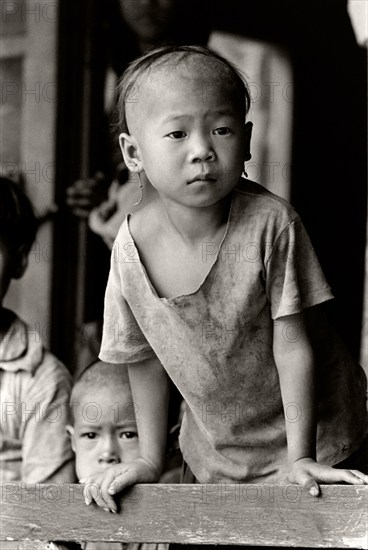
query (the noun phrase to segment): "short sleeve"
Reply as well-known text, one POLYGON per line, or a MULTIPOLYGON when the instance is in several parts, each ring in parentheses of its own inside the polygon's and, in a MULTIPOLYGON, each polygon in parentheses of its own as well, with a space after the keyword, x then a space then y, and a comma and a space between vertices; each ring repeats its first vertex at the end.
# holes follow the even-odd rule
POLYGON ((110 271, 105 296, 102 342, 99 357, 103 361, 111 363, 132 363, 146 360, 155 356, 154 352, 146 339, 135 318, 128 304, 123 295, 120 279, 119 264, 112 259, 110 271))
POLYGON ((266 292, 271 305, 272 319, 301 312, 305 308, 318 304, 333 298, 331 290, 326 280, 308 235, 299 217, 290 222, 278 237, 272 248, 270 256, 266 265, 266 292))
MULTIPOLYGON (((24 411, 20 437, 22 444, 22 480, 29 483, 45 482, 54 476, 69 462, 74 459, 74 456, 66 429, 67 424, 69 424, 69 398, 71 390, 71 377, 65 366, 60 363, 50 352, 44 351, 42 362, 37 369, 28 386, 24 399, 24 411)), ((64 482, 73 482, 74 479, 65 478, 64 482)))

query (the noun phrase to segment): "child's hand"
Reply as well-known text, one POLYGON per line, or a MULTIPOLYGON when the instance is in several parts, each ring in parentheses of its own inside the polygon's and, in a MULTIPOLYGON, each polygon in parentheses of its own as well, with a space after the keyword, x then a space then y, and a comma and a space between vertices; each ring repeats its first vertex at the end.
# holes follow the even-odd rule
POLYGON ((102 172, 98 172, 93 176, 95 177, 76 181, 66 189, 66 204, 76 216, 84 218, 88 217, 91 210, 95 207, 99 205, 102 201, 106 200, 108 189, 108 184, 102 172))
POLYGON ((159 481, 159 473, 155 466, 147 460, 143 458, 139 458, 130 463, 122 463, 112 465, 103 472, 80 480, 85 486, 83 493, 86 505, 90 505, 94 500, 98 506, 102 507, 106 511, 117 512, 117 506, 112 496, 135 483, 154 483, 159 481))
POLYGON ((313 496, 318 496, 320 492, 319 486, 317 482, 322 483, 336 483, 343 482, 356 485, 359 484, 368 484, 368 476, 357 470, 340 469, 320 464, 310 458, 303 458, 293 463, 291 470, 288 476, 290 482, 299 484, 303 488, 307 490, 313 496))

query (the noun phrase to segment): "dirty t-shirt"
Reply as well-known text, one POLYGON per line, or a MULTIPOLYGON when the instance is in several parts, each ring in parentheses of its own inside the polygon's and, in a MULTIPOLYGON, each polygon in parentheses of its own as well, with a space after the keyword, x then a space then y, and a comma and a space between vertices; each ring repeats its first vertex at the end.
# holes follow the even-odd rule
MULTIPOLYGON (((281 480, 285 478, 287 451, 285 421, 296 422, 302 413, 297 403, 282 404, 278 374, 273 356, 273 326, 277 319, 333 298, 300 218, 289 204, 253 182, 243 180, 233 192, 226 233, 219 248, 213 243, 204 243, 202 260, 206 262, 215 254, 216 260, 200 287, 192 294, 160 299, 149 279, 129 230, 129 216, 120 228, 112 253, 111 268, 106 292, 103 336, 100 358, 110 363, 136 362, 157 356, 185 399, 186 405, 180 436, 180 444, 184 459, 200 483, 207 483, 281 480)), ((317 459, 332 466, 350 455, 360 444, 366 431, 365 377, 361 367, 353 363, 344 347, 332 334, 326 336, 316 356, 320 403, 317 439, 317 459)), ((283 336, 292 342, 297 336, 291 324, 283 336)))

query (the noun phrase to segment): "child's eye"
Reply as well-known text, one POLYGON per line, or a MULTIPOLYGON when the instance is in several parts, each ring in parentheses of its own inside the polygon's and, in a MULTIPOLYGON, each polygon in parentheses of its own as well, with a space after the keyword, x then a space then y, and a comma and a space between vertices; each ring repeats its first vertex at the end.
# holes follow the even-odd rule
POLYGON ((138 435, 137 432, 129 431, 131 432, 125 431, 120 433, 120 437, 123 439, 132 439, 139 436, 138 435))
POLYGON ((166 136, 169 137, 173 139, 181 139, 185 137, 186 137, 186 133, 183 131, 173 131, 166 136))
POLYGON ((227 127, 218 127, 220 128, 216 128, 213 133, 216 135, 227 135, 231 133, 231 129, 227 127))
POLYGON ((81 436, 82 438, 91 439, 95 439, 97 435, 95 432, 85 432, 87 433, 82 433, 81 436))

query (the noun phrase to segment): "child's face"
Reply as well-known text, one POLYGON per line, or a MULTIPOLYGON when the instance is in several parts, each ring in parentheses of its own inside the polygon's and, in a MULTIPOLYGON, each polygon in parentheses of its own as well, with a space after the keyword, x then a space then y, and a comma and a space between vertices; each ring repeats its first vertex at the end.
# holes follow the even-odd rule
POLYGON ((72 447, 76 456, 76 471, 78 479, 103 471, 110 466, 114 464, 131 462, 139 456, 139 449, 137 427, 131 393, 128 385, 116 387, 108 386, 87 391, 79 401, 79 405, 74 405, 74 427, 69 426, 68 431, 71 437, 72 447))
POLYGON ((131 135, 122 134, 121 139, 122 148, 127 164, 132 161, 129 156, 134 150, 141 169, 145 171, 146 175, 163 199, 188 206, 201 207, 211 206, 223 198, 237 185, 244 166, 245 152, 248 144, 243 117, 231 91, 219 78, 211 80, 202 76, 200 67, 195 67, 194 76, 179 66, 169 69, 159 69, 139 86, 138 102, 127 105, 127 114, 131 135))

